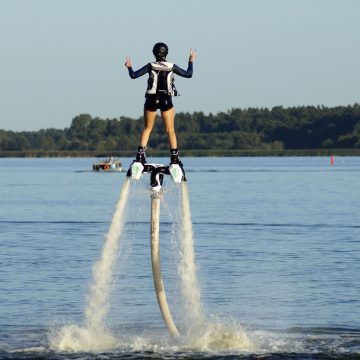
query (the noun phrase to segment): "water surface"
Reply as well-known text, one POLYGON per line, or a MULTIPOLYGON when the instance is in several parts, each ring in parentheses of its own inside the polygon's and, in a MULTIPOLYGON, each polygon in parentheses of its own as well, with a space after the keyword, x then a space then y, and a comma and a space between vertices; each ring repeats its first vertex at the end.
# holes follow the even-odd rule
MULTIPOLYGON (((169 337, 160 315, 152 283, 149 242, 149 204, 148 177, 133 185, 124 233, 114 275, 113 288, 109 300, 110 310, 106 321, 116 341, 112 348, 99 352, 60 351, 52 346, 52 340, 65 325, 82 325, 93 264, 98 260, 124 178, 126 173, 95 173, 90 171, 93 159, 0 159, 0 358, 101 358, 184 358, 280 358, 355 358, 360 355, 360 211, 360 157, 337 157, 333 167, 327 157, 304 157, 300 158, 184 158, 190 194, 197 270, 202 296, 202 304, 209 324, 208 331, 195 339, 184 336, 177 340, 169 337)), ((178 231, 179 189, 166 178, 161 221, 161 251, 165 285, 174 320, 181 327, 183 316, 177 268, 178 248, 174 235, 178 231)), ((132 159, 122 159, 126 168, 132 159)), ((153 159, 161 163, 165 159, 153 159)))

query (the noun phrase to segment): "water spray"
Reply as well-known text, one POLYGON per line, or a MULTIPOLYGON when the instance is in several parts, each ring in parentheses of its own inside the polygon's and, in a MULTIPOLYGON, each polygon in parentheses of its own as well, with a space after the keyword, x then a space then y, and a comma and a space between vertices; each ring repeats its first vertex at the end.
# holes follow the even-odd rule
POLYGON ((150 188, 151 210, 150 233, 151 261, 155 292, 162 317, 169 332, 172 336, 180 336, 179 331, 175 324, 167 301, 161 269, 160 252, 160 211, 162 195, 161 189, 165 175, 169 175, 175 183, 181 184, 181 218, 180 245, 181 258, 178 266, 178 270, 181 280, 181 287, 184 309, 182 320, 184 324, 183 336, 190 341, 190 345, 200 349, 217 347, 225 342, 225 349, 233 346, 250 348, 251 344, 244 333, 238 329, 227 328, 220 324, 211 324, 207 322, 203 312, 201 301, 201 294, 196 274, 196 269, 189 196, 185 172, 180 164, 172 164, 168 166, 160 164, 142 164, 138 162, 133 162, 129 169, 118 200, 108 232, 106 236, 100 259, 95 264, 93 270, 93 280, 91 284, 85 313, 86 317, 85 327, 69 325, 63 327, 52 341, 52 347, 64 351, 103 351, 110 348, 114 348, 119 341, 107 330, 105 319, 109 309, 108 298, 111 288, 113 269, 120 246, 120 241, 125 221, 125 216, 129 195, 130 183, 132 179, 139 180, 145 172, 150 174, 150 188))

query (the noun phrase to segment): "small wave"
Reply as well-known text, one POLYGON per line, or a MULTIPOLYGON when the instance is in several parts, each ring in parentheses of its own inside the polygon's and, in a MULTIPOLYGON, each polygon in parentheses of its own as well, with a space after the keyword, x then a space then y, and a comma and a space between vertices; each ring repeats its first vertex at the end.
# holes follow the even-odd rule
MULTIPOLYGON (((193 225, 226 227, 230 226, 239 227, 255 227, 259 228, 263 227, 268 228, 268 227, 299 228, 318 229, 324 228, 333 229, 359 229, 360 225, 346 224, 326 224, 322 223, 314 224, 292 223, 267 223, 245 222, 205 222, 193 221, 193 225)), ((78 225, 105 224, 109 223, 105 221, 69 221, 65 220, 53 221, 29 220, 0 220, 0 224, 12 224, 16 225, 39 224, 71 225, 78 225)), ((125 224, 137 224, 146 226, 150 223, 147 221, 129 221, 125 224)), ((162 221, 162 226, 172 226, 173 223, 169 221, 162 221)))
POLYGON ((222 226, 235 226, 258 227, 280 227, 303 228, 360 228, 360 225, 333 224, 320 224, 322 223, 314 224, 292 223, 267 223, 245 222, 198 222, 194 221, 193 224, 196 225, 222 226))
POLYGON ((197 168, 190 169, 185 168, 187 173, 319 173, 332 171, 341 172, 359 172, 360 170, 359 168, 338 168, 334 169, 330 168, 316 168, 312 169, 308 168, 307 169, 303 168, 290 169, 286 168, 287 169, 275 168, 271 169, 259 168, 252 169, 236 168, 232 167, 232 168, 205 169, 197 168))
POLYGON ((109 222, 101 221, 66 221, 68 220, 60 221, 62 220, 56 221, 51 221, 31 220, 4 220, 0 220, 0 223, 5 224, 77 224, 81 225, 96 224, 106 224, 109 222))
POLYGON ((35 346, 33 347, 27 347, 23 348, 15 349, 9 352, 14 353, 42 353, 47 352, 50 350, 43 346, 35 346))

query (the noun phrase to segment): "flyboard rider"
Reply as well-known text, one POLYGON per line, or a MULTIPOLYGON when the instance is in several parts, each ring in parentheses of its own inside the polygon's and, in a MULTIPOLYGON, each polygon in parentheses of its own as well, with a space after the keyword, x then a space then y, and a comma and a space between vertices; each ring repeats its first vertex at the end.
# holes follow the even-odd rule
POLYGON ((160 109, 161 114, 166 132, 168 136, 170 151, 171 164, 178 164, 182 167, 178 152, 177 139, 174 127, 175 110, 172 101, 172 97, 178 95, 174 82, 174 74, 187 78, 191 78, 193 73, 193 62, 196 56, 195 51, 191 49, 189 59, 187 71, 174 64, 166 61, 166 57, 168 53, 168 46, 163 43, 156 43, 153 48, 153 54, 155 57, 156 61, 147 64, 137 71, 133 71, 130 57, 126 57, 125 65, 128 69, 129 75, 131 79, 135 79, 146 74, 149 75, 147 88, 145 96, 144 113, 145 123, 141 135, 135 161, 146 164, 146 149, 150 134, 153 128, 157 109, 160 109))

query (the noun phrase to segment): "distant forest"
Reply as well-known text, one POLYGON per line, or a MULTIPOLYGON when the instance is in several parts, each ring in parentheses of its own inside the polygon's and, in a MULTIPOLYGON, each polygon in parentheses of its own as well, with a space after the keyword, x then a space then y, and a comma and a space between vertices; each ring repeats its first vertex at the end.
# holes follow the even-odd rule
MULTIPOLYGON (((175 122, 179 146, 182 150, 197 150, 206 152, 212 150, 230 151, 247 150, 287 150, 310 149, 360 149, 360 105, 328 107, 322 106, 305 106, 285 108, 281 106, 270 108, 250 108, 244 109, 234 108, 226 112, 206 115, 202 112, 186 113, 177 113, 175 122)), ((138 144, 140 134, 143 124, 143 118, 135 119, 124 117, 109 119, 103 119, 86 114, 80 114, 73 119, 69 128, 61 129, 45 129, 37 131, 23 131, 17 132, 0 130, 0 150, 2 154, 13 151, 21 151, 25 152, 38 151, 78 152, 85 151, 104 153, 113 153, 124 151, 134 152, 138 144)), ((162 121, 158 117, 149 144, 149 150, 159 151, 168 149, 167 137, 164 133, 162 121)))

